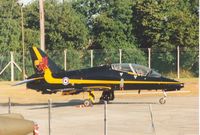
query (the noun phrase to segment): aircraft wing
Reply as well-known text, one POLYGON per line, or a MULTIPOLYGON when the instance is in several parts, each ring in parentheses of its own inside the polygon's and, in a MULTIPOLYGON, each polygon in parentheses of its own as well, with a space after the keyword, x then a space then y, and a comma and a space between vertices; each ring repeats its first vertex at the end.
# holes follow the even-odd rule
POLYGON ((111 87, 103 86, 87 86, 89 87, 84 87, 81 89, 58 89, 55 91, 61 91, 62 93, 62 95, 71 95, 78 94, 82 92, 94 91, 98 91, 111 90, 111 87))
POLYGON ((111 87, 105 86, 89 86, 87 87, 83 87, 83 90, 86 91, 100 91, 107 90, 111 90, 111 87))
POLYGON ((43 79, 45 77, 36 77, 38 78, 34 78, 26 79, 17 83, 12 85, 12 86, 16 86, 21 85, 25 83, 31 82, 37 80, 43 79))

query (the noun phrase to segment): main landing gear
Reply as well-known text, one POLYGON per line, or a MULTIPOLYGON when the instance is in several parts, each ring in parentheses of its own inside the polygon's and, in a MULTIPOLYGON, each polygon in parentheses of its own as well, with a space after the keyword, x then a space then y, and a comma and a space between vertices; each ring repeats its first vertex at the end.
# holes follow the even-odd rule
POLYGON ((164 95, 164 97, 162 97, 159 101, 160 104, 165 104, 166 102, 167 95, 165 91, 166 90, 162 90, 162 91, 164 95))
POLYGON ((109 102, 110 100, 114 100, 115 96, 114 95, 114 91, 112 90, 105 90, 107 91, 103 91, 101 97, 100 96, 100 101, 98 102, 103 103, 105 101, 109 102))

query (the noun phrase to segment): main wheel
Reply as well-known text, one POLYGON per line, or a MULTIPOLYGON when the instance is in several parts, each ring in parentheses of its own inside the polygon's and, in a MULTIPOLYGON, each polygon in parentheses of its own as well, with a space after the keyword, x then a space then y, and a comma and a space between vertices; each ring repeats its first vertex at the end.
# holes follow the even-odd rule
POLYGON ((103 98, 101 97, 99 101, 100 104, 103 104, 104 102, 103 98))
POLYGON ((100 98, 99 102, 100 104, 104 104, 105 101, 107 101, 107 104, 111 102, 108 100, 101 100, 100 98))
POLYGON ((160 104, 165 104, 166 103, 166 99, 165 98, 161 98, 159 101, 160 104))
POLYGON ((84 101, 84 106, 87 107, 92 106, 92 101, 88 99, 87 99, 85 100, 84 101))

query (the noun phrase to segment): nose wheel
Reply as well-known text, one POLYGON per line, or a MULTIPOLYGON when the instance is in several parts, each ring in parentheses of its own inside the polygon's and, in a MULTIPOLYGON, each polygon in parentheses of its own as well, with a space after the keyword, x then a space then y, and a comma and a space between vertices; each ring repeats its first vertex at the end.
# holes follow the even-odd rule
POLYGON ((166 98, 161 98, 159 101, 160 104, 165 104, 166 102, 166 98))
POLYGON ((164 97, 162 97, 159 101, 160 104, 165 104, 166 103, 167 95, 165 91, 166 90, 162 90, 164 95, 164 97))
POLYGON ((86 107, 92 106, 95 101, 95 97, 93 92, 92 91, 88 91, 88 93, 89 99, 85 99, 83 105, 84 103, 85 108, 86 107))
POLYGON ((85 101, 84 99, 84 106, 87 107, 92 106, 93 105, 91 100, 90 99, 86 99, 85 101))

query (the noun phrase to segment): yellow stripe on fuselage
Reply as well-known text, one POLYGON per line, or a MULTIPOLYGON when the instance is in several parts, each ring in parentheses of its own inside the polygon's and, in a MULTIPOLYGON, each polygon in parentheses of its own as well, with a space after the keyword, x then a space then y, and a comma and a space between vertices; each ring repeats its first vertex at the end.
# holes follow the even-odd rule
MULTIPOLYGON (((121 83, 120 79, 119 81, 103 80, 85 80, 75 79, 71 79, 68 81, 72 84, 119 84, 121 83)), ((180 82, 169 82, 153 81, 124 81, 124 84, 180 84, 180 82)))
MULTIPOLYGON (((120 79, 119 81, 105 80, 92 80, 76 79, 69 79, 69 83, 72 84, 119 84, 121 83, 120 79)), ((54 78, 52 75, 52 71, 51 73, 50 69, 46 69, 45 72, 44 77, 46 81, 47 82, 51 84, 62 84, 63 82, 62 83, 62 78, 54 78)), ((180 84, 180 82, 169 82, 153 81, 124 81, 124 84, 180 84)))
POLYGON ((46 82, 52 84, 62 84, 62 78, 54 78, 52 75, 52 73, 48 67, 47 69, 45 69, 44 73, 44 77, 46 82))

